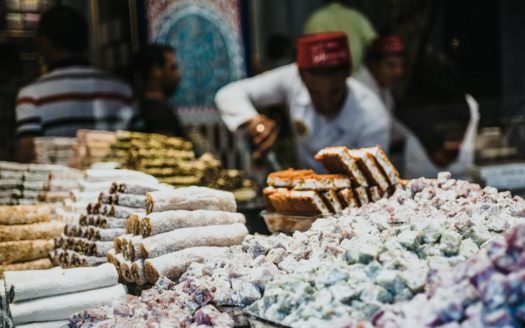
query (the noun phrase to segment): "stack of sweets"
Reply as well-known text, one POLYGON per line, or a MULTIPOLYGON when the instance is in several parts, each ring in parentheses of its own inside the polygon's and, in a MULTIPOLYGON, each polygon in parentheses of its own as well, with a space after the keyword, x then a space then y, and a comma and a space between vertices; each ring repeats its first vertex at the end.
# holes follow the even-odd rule
POLYGON ((235 212, 237 207, 235 199, 232 193, 203 187, 187 187, 168 191, 155 191, 146 193, 146 213, 135 213, 128 218, 127 227, 128 234, 115 239, 115 249, 108 254, 109 261, 114 263, 124 280, 139 285, 154 283, 162 276, 175 280, 182 274, 191 263, 200 262, 223 255, 228 246, 241 244, 248 231, 245 225, 245 219, 243 215, 235 212))
POLYGON ((34 139, 35 151, 35 162, 41 164, 58 164, 67 166, 71 157, 72 157, 74 146, 76 142, 76 138, 54 137, 39 137, 34 139))
POLYGON ((92 130, 78 130, 77 132, 76 143, 74 147, 74 154, 71 158, 70 162, 70 166, 82 169, 88 169, 92 164, 115 160, 115 158, 112 153, 112 145, 114 145, 116 141, 116 136, 115 132, 92 130))
POLYGON ((64 227, 63 223, 53 220, 53 209, 48 205, 18 205, 16 206, 0 206, 0 274, 5 271, 14 271, 36 269, 43 269, 51 267, 51 263, 47 256, 49 251, 53 250, 53 239, 61 234, 64 227))
POLYGON ((267 180, 268 187, 263 190, 268 209, 273 212, 290 215, 313 216, 322 216, 341 212, 348 207, 359 207, 379 200, 392 194, 400 183, 399 174, 380 147, 374 147, 351 150, 345 147, 329 147, 321 150, 315 157, 332 174, 317 174, 310 170, 289 170, 277 172, 270 174, 267 180))
POLYGON ((61 165, 41 164, 25 164, 10 162, 0 162, 0 204, 7 205, 27 205, 36 204, 41 197, 45 198, 46 186, 50 184, 50 175, 55 173, 60 174, 64 177, 68 174, 68 183, 74 183, 78 178, 78 171, 61 165))
POLYGON ((94 266, 107 261, 107 252, 113 249, 114 239, 126 233, 126 225, 128 217, 134 215, 140 216, 145 214, 145 192, 162 189, 160 184, 143 182, 133 183, 113 183, 106 192, 99 193, 97 201, 87 205, 87 212, 79 217, 78 223, 70 221, 64 230, 64 236, 55 239, 55 250, 50 254, 54 264, 64 267, 94 266))
POLYGON ((11 322, 18 327, 62 327, 68 324, 67 319, 76 312, 85 310, 91 307, 111 304, 114 301, 125 299, 127 291, 125 286, 118 284, 118 275, 113 265, 107 264, 92 268, 85 268, 65 269, 55 268, 47 270, 39 270, 15 272, 5 272, 2 284, 5 289, 5 310, 10 316, 11 322))

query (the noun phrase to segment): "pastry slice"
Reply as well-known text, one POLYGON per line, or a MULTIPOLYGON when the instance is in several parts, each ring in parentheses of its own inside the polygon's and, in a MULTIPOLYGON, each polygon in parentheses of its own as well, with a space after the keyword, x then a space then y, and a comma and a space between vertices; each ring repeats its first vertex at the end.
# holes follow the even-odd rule
POLYGON ((319 194, 314 191, 298 191, 293 190, 289 191, 283 191, 275 192, 269 196, 270 201, 276 212, 285 214, 310 216, 317 215, 329 215, 331 212, 319 194))
POLYGON ((353 178, 358 186, 368 186, 368 183, 363 173, 360 169, 355 159, 351 155, 347 147, 341 146, 336 147, 328 147, 321 150, 315 155, 315 159, 321 162, 323 165, 329 172, 339 174, 344 174, 353 178))

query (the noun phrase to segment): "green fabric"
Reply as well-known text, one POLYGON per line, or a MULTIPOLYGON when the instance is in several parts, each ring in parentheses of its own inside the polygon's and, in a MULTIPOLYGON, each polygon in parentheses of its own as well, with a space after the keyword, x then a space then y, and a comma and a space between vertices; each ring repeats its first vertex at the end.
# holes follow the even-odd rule
POLYGON ((356 72, 361 66, 366 48, 369 42, 376 37, 376 33, 373 27, 366 17, 357 11, 349 8, 337 3, 333 3, 322 8, 317 11, 310 17, 305 26, 305 34, 322 32, 337 31, 345 32, 349 39, 349 45, 352 57, 353 71, 356 72))

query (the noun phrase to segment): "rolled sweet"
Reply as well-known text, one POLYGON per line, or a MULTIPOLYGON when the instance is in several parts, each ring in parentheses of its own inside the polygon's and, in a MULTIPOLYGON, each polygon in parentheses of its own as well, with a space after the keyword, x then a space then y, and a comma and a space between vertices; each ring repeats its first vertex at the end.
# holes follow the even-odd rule
POLYGON ((128 260, 135 261, 139 259, 144 257, 144 255, 142 252, 141 243, 143 239, 143 237, 139 235, 133 237, 128 241, 128 245, 126 251, 125 256, 128 260))
POLYGON ((125 234, 126 230, 121 228, 107 229, 95 228, 93 229, 94 233, 91 239, 97 241, 112 241, 117 237, 125 234))
POLYGON ((30 261, 13 264, 11 264, 0 266, 0 276, 2 276, 4 272, 9 271, 15 271, 38 270, 42 270, 52 268, 53 264, 51 260, 47 258, 30 261))
POLYGON ((101 257, 91 256, 81 255, 79 256, 80 262, 80 266, 85 267, 95 267, 108 262, 108 261, 107 257, 101 257))
POLYGON ((51 221, 52 208, 48 205, 19 205, 15 206, 0 206, 0 225, 12 225, 31 224, 36 223, 47 222, 51 221))
POLYGON ((145 198, 144 194, 140 195, 129 194, 125 194, 121 193, 122 194, 114 194, 112 200, 114 204, 124 207, 142 209, 146 208, 145 207, 145 198))
POLYGON ((147 237, 182 228, 207 226, 212 225, 225 225, 237 223, 245 224, 246 221, 244 215, 240 213, 236 213, 220 211, 204 210, 189 211, 185 210, 174 210, 170 211, 152 213, 145 216, 145 218, 140 221, 140 232, 143 237, 147 237))
POLYGON ((111 191, 127 194, 144 195, 145 193, 155 191, 160 189, 158 184, 156 183, 122 183, 117 186, 116 184, 112 185, 111 191))
POLYGON ((167 211, 170 210, 197 210, 201 209, 231 212, 235 212, 237 208, 236 202, 233 194, 229 192, 216 190, 210 188, 193 186, 191 187, 181 188, 173 190, 148 192, 146 195, 146 207, 147 213, 167 211))
POLYGON ((146 278, 145 271, 145 263, 144 259, 140 259, 132 263, 131 271, 133 282, 140 286, 147 284, 148 282, 146 278))
POLYGON ((134 208, 122 206, 115 205, 113 206, 104 205, 103 212, 106 215, 110 217, 120 218, 123 219, 127 219, 131 214, 136 213, 141 213, 146 211, 143 210, 138 208, 134 208))
POLYGON ((128 220, 123 218, 107 217, 102 217, 96 222, 95 226, 100 228, 107 229, 125 229, 127 221, 128 220))
POLYGON ((145 217, 145 213, 132 213, 128 218, 126 224, 126 233, 136 235, 140 234, 140 221, 145 217))
POLYGON ((0 244, 0 264, 4 265, 19 262, 29 261, 44 258, 46 258, 49 252, 54 249, 54 240, 32 240, 30 241, 24 241, 2 242, 0 244))
POLYGON ((75 313, 81 311, 98 306, 111 304, 114 300, 118 300, 126 296, 127 291, 124 285, 119 284, 114 286, 77 293, 63 295, 44 298, 18 303, 11 304, 10 309, 14 324, 17 325, 38 321, 44 321, 65 320, 75 313))
POLYGON ((142 246, 143 252, 146 258, 152 258, 183 249, 192 247, 207 246, 231 246, 241 244, 244 238, 248 233, 246 226, 239 223, 228 225, 220 225, 201 227, 184 228, 146 238, 142 242, 142 246))
POLYGON ((23 281, 19 281, 12 283, 10 292, 12 296, 11 300, 14 302, 19 302, 31 299, 73 293, 88 290, 113 286, 118 283, 118 274, 114 266, 110 264, 103 264, 96 267, 67 269, 61 270, 52 270, 53 274, 42 274, 42 272, 37 272, 32 276, 28 277, 23 281))
POLYGON ((120 263, 120 273, 122 278, 126 281, 132 283, 134 282, 134 279, 133 279, 131 270, 133 262, 126 260, 120 263))
POLYGON ((147 281, 153 284, 157 281, 159 277, 164 276, 176 282, 192 262, 203 262, 209 259, 224 256, 228 249, 227 247, 193 247, 170 253, 151 259, 144 260, 145 274, 147 281))

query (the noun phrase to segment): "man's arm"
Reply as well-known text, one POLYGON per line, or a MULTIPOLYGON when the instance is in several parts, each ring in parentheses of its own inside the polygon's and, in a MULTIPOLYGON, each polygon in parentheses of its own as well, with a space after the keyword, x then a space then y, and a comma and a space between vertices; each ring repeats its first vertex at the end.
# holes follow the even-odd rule
POLYGON ((289 92, 290 80, 297 71, 295 64, 291 64, 275 69, 253 77, 230 83, 218 91, 215 98, 215 102, 226 125, 232 132, 236 131, 240 126, 255 118, 258 114, 256 107, 262 107, 285 103, 289 92))
POLYGON ((257 76, 232 83, 219 90, 215 98, 216 104, 227 127, 233 132, 240 128, 244 128, 252 139, 253 144, 255 148, 253 154, 255 159, 261 158, 265 151, 273 145, 277 139, 278 135, 278 128, 276 122, 263 115, 258 114, 256 107, 261 107, 285 103, 288 97, 293 81, 294 75, 298 75, 296 66, 292 64, 262 74, 257 76))

